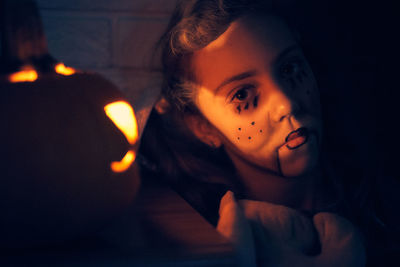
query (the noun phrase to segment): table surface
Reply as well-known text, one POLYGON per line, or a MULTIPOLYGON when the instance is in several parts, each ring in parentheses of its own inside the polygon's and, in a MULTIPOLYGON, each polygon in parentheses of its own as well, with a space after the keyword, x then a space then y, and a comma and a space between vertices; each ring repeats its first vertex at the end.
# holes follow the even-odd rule
POLYGON ((59 248, 30 250, 26 251, 22 250, 12 252, 2 253, 0 266, 41 266, 45 265, 60 266, 202 266, 235 266, 235 256, 233 248, 229 241, 219 234, 214 228, 177 194, 165 185, 152 180, 143 183, 132 207, 111 226, 93 238, 77 241, 59 248))

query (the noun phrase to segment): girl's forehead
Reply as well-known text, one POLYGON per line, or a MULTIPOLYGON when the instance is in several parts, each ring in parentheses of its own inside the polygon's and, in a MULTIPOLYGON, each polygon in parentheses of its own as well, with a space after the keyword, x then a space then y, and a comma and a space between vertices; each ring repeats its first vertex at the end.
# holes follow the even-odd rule
POLYGON ((267 54, 268 52, 273 53, 283 47, 287 46, 288 43, 295 43, 296 41, 291 31, 285 22, 277 16, 266 16, 262 17, 259 15, 248 15, 232 22, 225 32, 212 42, 202 49, 196 52, 195 54, 204 56, 204 54, 217 53, 223 52, 225 50, 230 50, 234 49, 238 50, 255 49, 255 48, 264 50, 267 54))
POLYGON ((242 26, 243 32, 247 32, 247 33, 257 37, 261 41, 268 43, 273 43, 276 45, 280 45, 294 39, 293 33, 285 21, 281 18, 277 16, 273 15, 268 15, 264 16, 258 15, 248 15, 236 21, 235 22, 242 26))
POLYGON ((273 16, 267 16, 262 18, 247 16, 234 21, 226 31, 215 40, 202 49, 194 53, 192 60, 192 69, 196 77, 197 82, 204 83, 212 83, 212 86, 222 78, 226 76, 233 75, 252 70, 261 66, 270 66, 284 49, 297 43, 287 25, 280 18, 273 16))

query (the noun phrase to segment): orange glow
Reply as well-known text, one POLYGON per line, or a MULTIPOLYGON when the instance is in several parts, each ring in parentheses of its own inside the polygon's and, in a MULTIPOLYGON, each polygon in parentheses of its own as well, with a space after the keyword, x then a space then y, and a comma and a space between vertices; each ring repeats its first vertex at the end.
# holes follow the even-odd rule
MULTIPOLYGON (((116 126, 125 136, 128 141, 131 145, 135 144, 138 138, 138 130, 136 118, 133 109, 130 104, 124 101, 118 101, 109 104, 104 107, 105 113, 112 121, 116 126)), ((117 162, 111 162, 111 170, 118 173, 126 171, 131 165, 134 161, 136 156, 134 150, 129 150, 121 161, 117 162)))
POLYGON ((124 101, 119 101, 109 104, 104 107, 106 114, 113 122, 117 127, 126 137, 129 143, 133 145, 136 141, 138 137, 138 129, 136 120, 133 109, 130 104, 124 101))
POLYGON ((59 74, 61 74, 67 76, 71 75, 77 72, 76 71, 76 70, 70 67, 66 67, 63 63, 60 63, 55 66, 55 71, 59 74))
POLYGON ((22 70, 18 72, 14 73, 9 76, 9 80, 11 83, 24 82, 32 82, 38 79, 38 74, 35 70, 31 69, 25 69, 27 70, 22 70))
POLYGON ((131 165, 134 161, 136 156, 134 151, 130 150, 129 150, 121 161, 117 162, 117 161, 111 163, 111 170, 118 173, 126 171, 131 165))

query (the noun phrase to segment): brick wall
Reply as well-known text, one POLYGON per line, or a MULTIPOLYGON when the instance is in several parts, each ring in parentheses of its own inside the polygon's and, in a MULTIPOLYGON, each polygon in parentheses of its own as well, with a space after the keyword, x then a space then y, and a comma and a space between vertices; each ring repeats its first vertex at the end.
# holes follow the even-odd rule
POLYGON ((40 10, 51 54, 65 64, 82 70, 98 72, 102 74, 112 81, 123 90, 133 104, 138 117, 140 131, 142 131, 149 111, 159 92, 160 74, 157 70, 157 65, 151 64, 151 60, 155 43, 166 26, 176 0, 36 0, 40 10))

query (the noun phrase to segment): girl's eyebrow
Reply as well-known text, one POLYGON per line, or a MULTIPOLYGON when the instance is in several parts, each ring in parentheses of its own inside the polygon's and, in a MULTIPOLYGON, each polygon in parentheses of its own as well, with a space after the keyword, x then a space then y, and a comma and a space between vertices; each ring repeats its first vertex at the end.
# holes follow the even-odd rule
MULTIPOLYGON (((216 88, 214 91, 214 95, 216 95, 220 90, 220 89, 228 84, 233 82, 238 81, 257 75, 257 73, 255 70, 251 70, 233 76, 226 79, 218 86, 216 88)), ((301 49, 299 45, 295 44, 288 47, 281 52, 274 61, 274 62, 278 62, 283 59, 286 55, 295 50, 300 49, 301 49)))
POLYGON ((245 79, 249 77, 255 76, 258 73, 254 70, 250 70, 252 71, 248 71, 238 74, 226 79, 218 86, 216 88, 214 91, 214 95, 216 95, 220 90, 220 89, 226 85, 235 81, 239 81, 245 79))
POLYGON ((274 63, 276 63, 280 61, 285 57, 291 52, 295 50, 301 50, 301 47, 297 44, 293 44, 295 45, 292 45, 283 50, 277 57, 274 61, 274 63))

